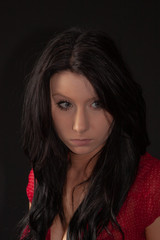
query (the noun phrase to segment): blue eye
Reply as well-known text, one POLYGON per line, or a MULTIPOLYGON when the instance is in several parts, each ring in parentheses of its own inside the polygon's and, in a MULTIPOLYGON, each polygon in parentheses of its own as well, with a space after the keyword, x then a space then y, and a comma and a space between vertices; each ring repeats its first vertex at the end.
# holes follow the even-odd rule
POLYGON ((65 111, 69 109, 71 106, 71 104, 67 101, 61 101, 57 103, 57 105, 61 110, 65 110, 65 111))
POLYGON ((96 108, 101 108, 101 104, 100 101, 96 101, 92 103, 93 108, 98 109, 96 108))

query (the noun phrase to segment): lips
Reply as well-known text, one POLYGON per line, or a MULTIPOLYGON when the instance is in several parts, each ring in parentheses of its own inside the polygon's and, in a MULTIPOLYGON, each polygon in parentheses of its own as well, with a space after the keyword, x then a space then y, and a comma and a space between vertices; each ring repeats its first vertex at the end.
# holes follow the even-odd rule
POLYGON ((93 140, 91 139, 71 139, 71 142, 75 145, 81 146, 86 145, 87 145, 93 140))

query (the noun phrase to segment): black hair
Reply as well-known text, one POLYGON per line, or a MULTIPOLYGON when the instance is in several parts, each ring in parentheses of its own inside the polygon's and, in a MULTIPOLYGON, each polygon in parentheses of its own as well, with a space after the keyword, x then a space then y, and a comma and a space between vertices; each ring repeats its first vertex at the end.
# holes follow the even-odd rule
POLYGON ((72 240, 79 239, 90 239, 95 240, 99 233, 104 230, 110 234, 108 227, 109 222, 120 231, 123 236, 123 231, 120 227, 116 218, 126 198, 128 192, 136 177, 140 156, 146 152, 146 148, 149 143, 146 128, 146 110, 141 88, 133 79, 114 43, 104 32, 93 30, 83 30, 76 28, 72 28, 56 35, 49 43, 38 61, 34 69, 26 90, 24 103, 22 123, 23 137, 23 145, 25 153, 30 160, 34 171, 35 181, 34 197, 30 211, 24 221, 24 228, 29 227, 28 234, 23 234, 23 239, 44 240, 48 230, 51 226, 54 219, 58 214, 63 223, 65 217, 64 214, 62 200, 63 190, 65 183, 68 163, 67 158, 69 150, 59 138, 54 128, 51 113, 50 92, 49 85, 51 76, 56 73, 66 70, 83 75, 87 78, 94 88, 104 109, 105 109, 114 117, 114 123, 110 134, 105 145, 99 153, 97 161, 92 173, 88 180, 88 190, 83 200, 71 219, 68 229, 67 238, 72 240))

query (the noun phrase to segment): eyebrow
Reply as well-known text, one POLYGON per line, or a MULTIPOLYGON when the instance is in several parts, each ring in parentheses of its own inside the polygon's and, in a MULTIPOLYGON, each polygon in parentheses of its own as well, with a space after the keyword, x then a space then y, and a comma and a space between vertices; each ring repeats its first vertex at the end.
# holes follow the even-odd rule
MULTIPOLYGON (((54 97, 54 96, 58 96, 70 99, 72 102, 73 100, 69 97, 59 93, 55 93, 51 95, 54 97)), ((88 101, 97 99, 98 97, 95 96, 95 97, 90 98, 85 101, 87 102, 88 101)))

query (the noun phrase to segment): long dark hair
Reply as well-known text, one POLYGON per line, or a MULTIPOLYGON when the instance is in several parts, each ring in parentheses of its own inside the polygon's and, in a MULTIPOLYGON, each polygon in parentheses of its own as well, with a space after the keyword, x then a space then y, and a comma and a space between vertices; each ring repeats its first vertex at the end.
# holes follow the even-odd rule
POLYGON ((111 113, 114 119, 114 123, 110 134, 105 145, 101 150, 98 156, 98 160, 88 181, 88 190, 82 202, 74 214, 69 224, 67 238, 72 240, 79 239, 90 239, 95 240, 98 235, 102 230, 106 230, 110 234, 107 228, 109 222, 123 233, 116 219, 117 216, 129 190, 134 181, 137 171, 140 156, 144 154, 147 146, 149 142, 146 130, 146 121, 145 104, 142 94, 141 88, 132 78, 124 63, 120 54, 115 46, 114 42, 104 33, 96 30, 82 30, 73 28, 59 34, 50 41, 36 65, 34 69, 26 90, 24 103, 22 123, 23 137, 23 145, 25 153, 30 160, 33 168, 35 179, 35 183, 34 196, 31 208, 24 221, 24 228, 28 225, 29 231, 22 239, 44 240, 49 228, 58 213, 63 223, 65 218, 64 214, 62 201, 63 189, 65 184, 68 162, 67 158, 69 150, 59 138, 52 123, 49 84, 51 76, 56 73, 66 70, 84 75, 90 82, 94 88, 104 109, 111 113))

